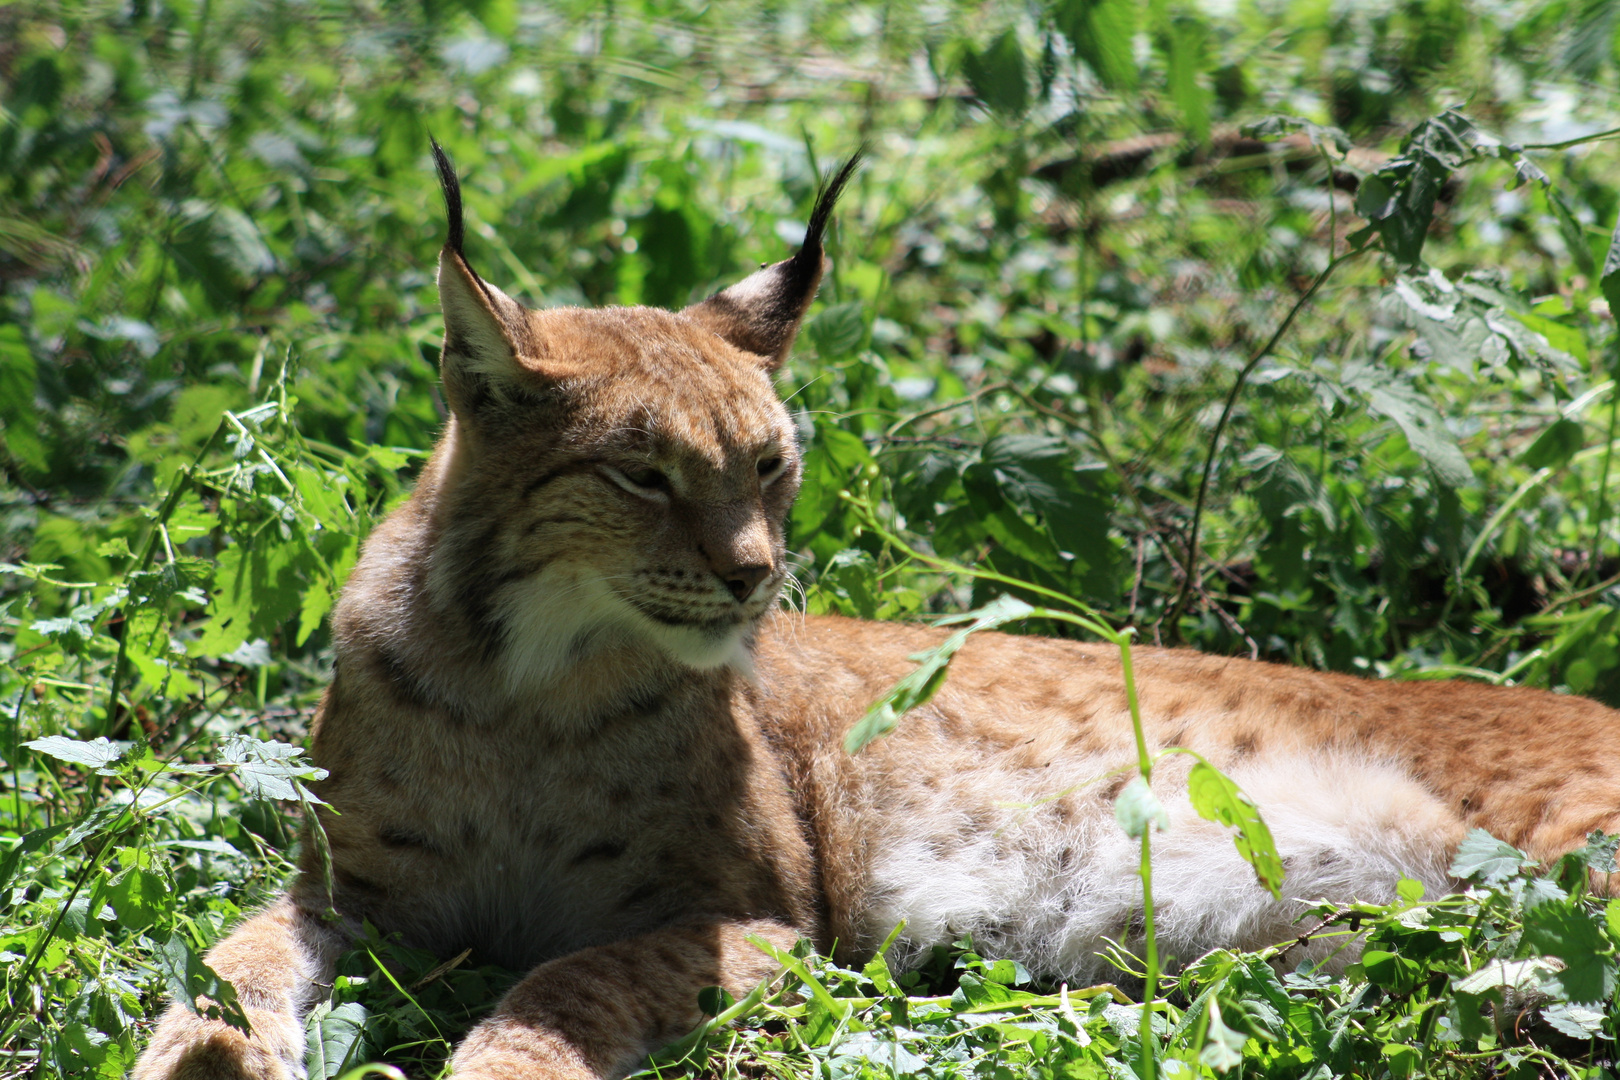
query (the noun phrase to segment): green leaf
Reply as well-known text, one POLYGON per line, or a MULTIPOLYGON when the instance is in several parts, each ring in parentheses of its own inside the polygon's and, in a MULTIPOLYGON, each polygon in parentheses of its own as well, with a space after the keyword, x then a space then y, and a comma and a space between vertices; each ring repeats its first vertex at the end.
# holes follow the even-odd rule
POLYGON ((1369 982, 1393 993, 1406 993, 1415 987, 1423 972, 1421 965, 1397 954, 1381 950, 1367 950, 1362 956, 1360 964, 1369 982))
POLYGON ((818 358, 833 359, 847 356, 854 352, 865 336, 866 326, 862 304, 855 301, 828 306, 805 322, 804 335, 815 348, 818 358))
POLYGON ((102 775, 116 775, 116 770, 108 768, 130 748, 130 742, 113 742, 102 736, 90 741, 77 740, 63 736, 50 736, 21 744, 23 746, 59 760, 92 768, 102 775))
POLYGON ((1449 869, 1451 876, 1461 879, 1476 879, 1488 885, 1500 884, 1525 869, 1536 865, 1523 852, 1493 837, 1483 829, 1471 829, 1460 845, 1449 869))
POLYGON ((1387 1064, 1391 1077, 1403 1079, 1418 1073, 1422 1060, 1416 1047, 1405 1044, 1392 1043, 1382 1046, 1380 1053, 1387 1064))
POLYGON ((1242 130, 1245 135, 1266 141, 1275 141, 1291 133, 1298 132, 1305 134, 1313 147, 1331 147, 1341 154, 1346 153, 1354 143, 1340 128, 1314 122, 1297 116, 1273 115, 1262 120, 1244 125, 1242 130))
POLYGON ((700 989, 698 996, 698 1004, 701 1011, 705 1016, 713 1017, 718 1016, 735 1004, 735 999, 725 988, 717 986, 710 986, 700 989))
POLYGON ((1202 79, 1206 64, 1206 43, 1209 31, 1204 20, 1188 15, 1178 15, 1172 22, 1168 72, 1171 97, 1180 111, 1188 134, 1201 145, 1210 141, 1210 106, 1211 92, 1202 79))
POLYGON ((981 52, 969 44, 964 46, 961 64, 963 73, 978 98, 993 111, 1009 117, 1021 116, 1029 106, 1029 83, 1024 53, 1015 30, 1007 29, 981 52))
POLYGON ((1605 1016, 1603 1009, 1572 1002, 1559 1002, 1541 1009, 1541 1018, 1556 1030, 1569 1037, 1584 1040, 1589 1040, 1603 1035, 1605 1016))
POLYGON ((1557 957, 1566 963, 1563 970, 1547 974, 1542 978, 1543 987, 1555 995, 1574 1002, 1596 1002, 1605 1000, 1612 994, 1615 984, 1615 969, 1612 957, 1613 948, 1602 934, 1597 919, 1582 909, 1551 903, 1544 903, 1525 913, 1522 945, 1541 955, 1557 957))
POLYGON ((1523 960, 1491 960, 1478 970, 1463 977, 1454 977, 1452 981, 1453 989, 1462 994, 1481 996, 1495 989, 1504 988, 1519 992, 1537 987, 1543 977, 1557 970, 1557 964, 1542 957, 1523 960))
POLYGON ((155 957, 167 979, 172 996, 199 1015, 224 1022, 245 1032, 251 1030, 232 985, 213 970, 193 949, 183 932, 175 932, 155 957))
POLYGON ((35 401, 38 379, 36 362, 18 325, 0 325, 0 422, 3 426, 4 445, 13 458, 37 472, 44 472, 49 465, 45 447, 39 438, 38 417, 35 401))
POLYGON ((171 888, 163 875, 142 867, 134 867, 126 871, 109 886, 103 896, 117 914, 120 926, 137 931, 143 931, 155 925, 167 915, 173 902, 171 888))
POLYGON ((1260 884, 1278 897, 1285 872, 1272 836, 1253 801, 1243 794, 1233 781, 1207 762, 1200 760, 1191 768, 1188 781, 1189 797, 1196 812, 1206 820, 1235 828, 1234 843, 1241 857, 1251 865, 1260 884))
POLYGON ((1552 468, 1563 468, 1584 445, 1584 428, 1578 422, 1565 418, 1560 418, 1545 429, 1520 455, 1520 461, 1530 469, 1552 468))
POLYGON ((237 733, 227 737, 221 745, 220 764, 231 768, 233 776, 251 798, 279 801, 301 801, 325 805, 301 784, 326 778, 327 771, 299 760, 305 752, 302 748, 274 741, 264 741, 237 733))
POLYGON ((972 634, 1026 618, 1035 610, 1029 604, 1010 596, 1002 596, 978 610, 952 620, 972 619, 971 624, 950 635, 938 646, 912 657, 919 666, 904 677, 886 694, 871 706, 865 716, 850 729, 844 740, 845 751, 854 755, 875 739, 891 732, 905 713, 929 700, 944 683, 950 662, 972 634))
POLYGON ((1122 790, 1115 803, 1115 818, 1126 834, 1134 839, 1140 839, 1151 825, 1159 831, 1166 831, 1171 827, 1168 814, 1146 781, 1138 775, 1122 790))
POLYGON ((1199 1062, 1224 1073, 1241 1064, 1243 1059, 1242 1051, 1248 1037, 1230 1028, 1224 1021, 1215 997, 1211 996, 1208 1001, 1207 1010, 1208 1024, 1206 1032, 1206 1042, 1199 1052, 1199 1062))
POLYGON ((1055 0, 1049 9, 1055 25, 1069 40, 1075 51, 1104 85, 1115 90, 1127 90, 1135 87, 1138 72, 1134 49, 1134 41, 1141 5, 1134 0, 1055 0))
POLYGON ((1605 257, 1599 281, 1601 291, 1608 303, 1612 313, 1616 313, 1615 317, 1620 318, 1620 219, 1618 219, 1605 257))
POLYGON ((1409 386, 1391 380, 1365 386, 1369 406, 1372 410, 1393 420, 1401 430, 1411 448, 1432 468, 1437 478, 1452 488, 1472 483, 1473 473, 1440 415, 1428 399, 1409 386))
POLYGON ((55 838, 72 827, 73 822, 61 822, 55 825, 31 831, 23 835, 20 841, 8 851, 0 863, 0 893, 9 888, 19 869, 25 856, 43 849, 55 838))
POLYGON ((1453 109, 1421 122, 1408 136, 1401 155, 1387 163, 1358 193, 1358 210, 1380 231, 1386 248, 1401 267, 1415 266, 1421 262, 1421 253, 1440 190, 1451 173, 1473 157, 1475 130, 1471 122, 1453 109))
POLYGON ((307 1040, 306 1065, 310 1080, 337 1080, 351 1064, 359 1062, 371 1053, 364 1034, 370 1014, 360 1002, 349 1002, 333 1007, 323 1002, 313 1011, 306 1022, 307 1040))

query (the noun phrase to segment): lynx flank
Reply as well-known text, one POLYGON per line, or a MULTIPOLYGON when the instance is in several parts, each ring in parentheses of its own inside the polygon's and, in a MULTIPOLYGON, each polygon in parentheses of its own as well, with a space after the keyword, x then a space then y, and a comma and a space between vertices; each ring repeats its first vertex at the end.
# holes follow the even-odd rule
MULTIPOLYGON (((748 935, 787 946, 801 936, 856 959, 905 919, 900 960, 960 933, 1042 975, 1081 983, 1108 973, 1096 954, 1105 935, 1131 942, 1140 918, 1135 846, 1112 821, 1110 784, 1084 784, 1134 760, 1120 669, 1111 647, 985 634, 965 647, 944 690, 889 737, 851 758, 839 746, 847 727, 940 635, 929 629, 776 613, 785 571, 783 526, 801 475, 794 426, 771 383, 822 276, 822 233, 853 160, 824 187, 800 252, 679 313, 642 308, 528 311, 475 273, 465 260, 458 180, 435 145, 450 221, 438 273, 446 330, 441 376, 451 418, 410 499, 371 536, 334 617, 338 664, 312 733, 332 854, 338 921, 321 919, 328 902, 318 866, 208 955, 248 1007, 252 1038, 173 1007, 135 1072, 141 1080, 302 1077, 305 1012, 330 985, 334 960, 363 918, 414 945, 532 970, 457 1049, 455 1074, 468 1078, 613 1077, 699 1021, 698 990, 717 983, 740 995, 774 968, 748 935)), ((1136 674, 1151 740, 1203 751, 1260 804, 1286 861, 1285 897, 1388 900, 1402 875, 1444 890, 1449 856, 1467 827, 1479 825, 1546 860, 1577 844, 1592 828, 1620 831, 1620 757, 1620 714, 1576 697, 1454 683, 1387 684, 1185 652, 1139 649, 1136 674)), ((1168 770, 1159 788, 1174 821, 1155 848, 1161 951, 1188 961, 1213 946, 1258 946, 1291 937, 1299 900, 1271 901, 1219 830, 1195 817, 1168 770)))

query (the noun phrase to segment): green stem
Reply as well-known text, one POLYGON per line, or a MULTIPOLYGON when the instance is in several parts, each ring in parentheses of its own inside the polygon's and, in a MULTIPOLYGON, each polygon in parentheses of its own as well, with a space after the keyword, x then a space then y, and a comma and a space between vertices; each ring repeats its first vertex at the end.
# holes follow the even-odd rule
POLYGON ((20 730, 21 715, 26 695, 30 691, 25 678, 19 688, 19 696, 12 720, 11 743, 8 754, 12 764, 12 777, 14 793, 14 824, 19 834, 25 833, 23 814, 23 801, 20 782, 20 759, 21 755, 20 730))
POLYGON ((1146 966, 1143 995, 1143 1008, 1140 1024, 1141 1077, 1145 1080, 1155 1080, 1157 1073, 1157 1047, 1152 1025, 1159 973, 1154 914, 1151 886, 1152 874, 1150 838, 1153 825, 1149 823, 1144 826, 1141 842, 1141 852, 1139 872, 1143 884, 1144 926, 1144 947, 1146 966))

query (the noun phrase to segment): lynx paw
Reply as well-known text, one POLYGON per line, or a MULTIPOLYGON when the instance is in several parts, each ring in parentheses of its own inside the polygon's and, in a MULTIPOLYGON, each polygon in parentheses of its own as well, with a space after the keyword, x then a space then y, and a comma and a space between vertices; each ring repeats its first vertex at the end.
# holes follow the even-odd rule
POLYGON ((304 1080, 306 1073, 303 1066, 304 1040, 302 1028, 292 1017, 248 1009, 252 1037, 218 1022, 203 1019, 181 1006, 170 1008, 130 1080, 304 1080))

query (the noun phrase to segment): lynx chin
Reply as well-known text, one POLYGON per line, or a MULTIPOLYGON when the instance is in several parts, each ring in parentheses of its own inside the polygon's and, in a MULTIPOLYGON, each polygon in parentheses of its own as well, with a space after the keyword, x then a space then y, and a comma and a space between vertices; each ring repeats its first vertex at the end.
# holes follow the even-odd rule
MULTIPOLYGON (((410 498, 370 536, 333 617, 338 662, 312 731, 332 860, 334 920, 315 855, 289 892, 241 924, 207 956, 246 1005, 252 1037, 174 1006, 134 1072, 140 1080, 283 1080, 304 1075, 304 1014, 331 986, 334 961, 364 921, 447 958, 470 948, 476 958, 529 972, 456 1049, 454 1073, 469 1080, 616 1077, 699 1022, 698 990, 717 984, 740 996, 775 968, 747 937, 789 946, 801 936, 856 962, 904 919, 900 963, 967 932, 985 954, 1018 958, 1036 975, 1082 983, 1112 974, 1098 956, 1104 937, 1135 945, 1141 932, 1137 848, 1113 822, 1114 770, 1135 760, 1120 667, 1112 647, 985 633, 965 646, 944 689, 889 736, 852 757, 840 745, 847 728, 943 634, 929 628, 777 613, 786 571, 783 527, 801 479, 796 429, 772 384, 822 276, 824 230, 855 159, 825 182, 799 252, 680 312, 639 308, 528 310, 474 272, 466 259, 458 179, 434 145, 450 226, 437 273, 446 330, 440 371, 450 419, 410 498)), ((1291 938, 1307 899, 1389 901, 1401 876, 1444 891, 1450 855, 1467 828, 1478 825, 1546 860, 1578 845, 1591 829, 1620 832, 1620 756, 1620 714, 1586 700, 1530 690, 1435 682, 1391 684, 1174 650, 1138 649, 1136 675, 1150 741, 1194 748, 1232 776, 1262 808, 1286 864, 1283 901, 1260 889, 1222 830, 1194 816, 1172 766, 1155 783, 1173 822, 1155 848, 1160 951, 1185 963, 1214 946, 1256 947, 1291 938)))

